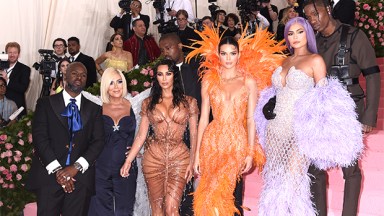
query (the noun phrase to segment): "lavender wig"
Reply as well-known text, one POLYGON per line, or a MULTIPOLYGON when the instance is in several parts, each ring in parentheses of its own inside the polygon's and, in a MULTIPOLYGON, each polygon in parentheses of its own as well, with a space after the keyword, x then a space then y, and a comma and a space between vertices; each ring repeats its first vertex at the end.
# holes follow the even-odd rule
POLYGON ((292 19, 291 19, 286 23, 284 31, 284 36, 286 43, 287 46, 291 54, 295 53, 294 52, 293 48, 291 47, 289 42, 288 39, 288 32, 290 28, 293 24, 297 23, 304 27, 305 33, 306 31, 307 41, 307 46, 310 52, 318 54, 316 53, 318 53, 317 49, 315 36, 313 28, 311 26, 307 20, 301 17, 297 17, 292 19))

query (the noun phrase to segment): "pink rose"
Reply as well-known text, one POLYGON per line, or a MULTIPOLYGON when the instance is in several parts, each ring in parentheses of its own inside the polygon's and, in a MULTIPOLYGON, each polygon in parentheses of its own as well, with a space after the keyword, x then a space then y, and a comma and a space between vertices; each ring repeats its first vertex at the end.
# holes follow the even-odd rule
POLYGON ((6 183, 5 182, 2 186, 2 188, 8 188, 8 184, 6 183))
POLYGON ((22 175, 18 174, 17 173, 16 178, 19 182, 22 178, 22 175))
POLYGON ((366 10, 370 10, 371 7, 367 4, 366 3, 363 5, 363 9, 366 10))
POLYGON ((148 75, 148 70, 144 69, 143 68, 140 72, 141 74, 148 75))
POLYGON ((359 19, 359 12, 357 10, 355 13, 355 19, 359 19))
POLYGON ((379 16, 378 19, 379 21, 383 20, 383 16, 379 16))
POLYGON ((147 81, 143 83, 144 87, 150 87, 151 83, 147 81))
POLYGON ((382 24, 380 27, 379 25, 379 30, 382 31, 384 31, 384 26, 382 24))
POLYGON ((21 171, 22 169, 25 173, 28 169, 28 165, 26 164, 22 164, 20 168, 21 168, 21 171))
POLYGON ((365 22, 366 19, 362 17, 360 19, 361 22, 365 22))
POLYGON ((384 42, 384 39, 383 38, 379 38, 379 42, 384 42))
POLYGON ((31 159, 31 158, 27 156, 27 157, 24 158, 25 161, 30 161, 31 159))
POLYGON ((0 203, 0 207, 3 206, 3 202, 1 200, 0 203))
POLYGON ((364 25, 364 28, 367 29, 371 26, 368 25, 364 25))
POLYGON ((15 188, 14 184, 9 184, 9 188, 11 189, 15 188))
POLYGON ((383 43, 382 41, 381 46, 384 46, 384 42, 383 43))
POLYGON ((0 140, 4 141, 7 140, 7 135, 6 134, 2 134, 1 136, 0 134, 0 140))
POLYGON ((6 176, 6 180, 10 181, 12 178, 12 174, 10 173, 9 172, 6 176))
POLYGON ((6 169, 2 171, 3 175, 5 175, 9 174, 9 170, 7 169, 6 169))
POLYGON ((381 9, 383 5, 381 4, 383 3, 379 2, 378 5, 379 8, 381 9))
POLYGON ((6 143, 5 146, 6 149, 9 150, 13 148, 13 145, 10 143, 6 143))
POLYGON ((2 159, 6 157, 6 153, 4 152, 3 151, 0 155, 0 159, 1 157, 2 159))
POLYGON ((21 139, 19 139, 18 144, 21 144, 19 145, 24 146, 24 141, 21 139))
POLYGON ((359 23, 358 26, 361 27, 364 25, 361 23, 359 23))
POLYGON ((10 171, 12 172, 16 172, 17 170, 17 166, 14 164, 13 163, 10 167, 10 171))
POLYGON ((132 91, 131 93, 132 97, 134 97, 140 93, 136 91, 132 91))
POLYGON ((374 20, 371 18, 367 20, 369 21, 368 22, 372 24, 373 22, 374 24, 374 20))
POLYGON ((17 136, 21 138, 24 132, 23 131, 19 131, 17 135, 17 136))
POLYGON ((28 142, 31 143, 32 143, 33 139, 32 138, 32 134, 30 132, 28 135, 28 142))
POLYGON ((21 159, 21 157, 19 156, 14 156, 13 158, 15 162, 19 162, 21 159))
POLYGON ((18 150, 17 150, 13 152, 17 153, 16 154, 16 156, 20 156, 18 157, 22 156, 22 152, 18 150))
POLYGON ((376 7, 373 7, 372 10, 375 11, 376 11, 376 7))
POLYGON ((0 178, 0 184, 3 184, 4 182, 3 178, 0 178))
POLYGON ((9 164, 12 163, 12 158, 10 157, 8 157, 8 160, 7 160, 9 164))
POLYGON ((152 78, 154 76, 154 72, 155 71, 151 70, 150 69, 149 74, 152 78))
POLYGON ((131 79, 130 85, 133 86, 137 85, 138 82, 137 79, 133 79, 132 81, 131 79))
POLYGON ((5 169, 5 167, 4 166, 0 166, 0 172, 4 171, 5 169))
POLYGON ((5 152, 5 156, 8 157, 14 156, 13 155, 12 151, 8 150, 5 152))

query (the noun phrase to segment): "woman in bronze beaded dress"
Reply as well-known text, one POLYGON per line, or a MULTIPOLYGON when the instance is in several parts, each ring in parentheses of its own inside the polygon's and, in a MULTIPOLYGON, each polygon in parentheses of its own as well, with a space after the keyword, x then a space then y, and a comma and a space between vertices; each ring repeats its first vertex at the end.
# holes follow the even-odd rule
POLYGON ((146 146, 142 163, 144 176, 148 187, 150 204, 153 216, 162 215, 179 215, 178 210, 185 185, 192 178, 192 168, 194 155, 196 147, 198 112, 199 112, 196 99, 185 95, 183 93, 179 69, 172 60, 165 59, 161 61, 156 68, 156 77, 149 97, 143 101, 141 112, 142 119, 139 130, 132 147, 120 172, 123 177, 127 177, 132 162, 146 140, 146 146), (187 124, 189 124, 191 147, 190 151, 183 141, 183 137, 187 124), (152 126, 154 133, 147 140, 147 134, 150 126, 152 126))

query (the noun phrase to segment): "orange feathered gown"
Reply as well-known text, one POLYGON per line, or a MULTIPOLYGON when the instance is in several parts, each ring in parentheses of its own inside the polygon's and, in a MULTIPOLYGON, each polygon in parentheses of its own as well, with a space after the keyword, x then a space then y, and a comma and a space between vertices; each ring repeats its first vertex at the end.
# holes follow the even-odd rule
MULTIPOLYGON (((199 183, 194 195, 194 211, 196 216, 209 216, 214 215, 227 216, 233 216, 235 212, 239 213, 234 204, 234 198, 233 194, 237 180, 240 176, 244 161, 247 155, 252 155, 254 159, 254 164, 261 168, 266 160, 258 142, 256 143, 253 152, 249 152, 251 146, 248 142, 246 124, 247 120, 253 121, 253 118, 246 118, 249 90, 245 85, 240 89, 241 93, 233 100, 229 102, 221 92, 222 85, 219 77, 218 70, 220 66, 218 54, 218 46, 220 38, 216 30, 214 29, 205 28, 200 34, 202 41, 195 41, 199 46, 187 56, 187 60, 198 54, 203 56, 205 60, 201 63, 202 73, 202 82, 208 85, 208 93, 213 116, 213 120, 207 127, 204 132, 200 149, 200 168, 201 174, 199 183)), ((272 72, 281 62, 283 58, 281 52, 284 48, 281 43, 276 43, 268 32, 259 30, 256 34, 247 37, 243 34, 239 41, 241 59, 239 60, 238 70, 243 72, 243 77, 251 77, 256 79, 259 91, 269 85, 270 85, 272 72)))

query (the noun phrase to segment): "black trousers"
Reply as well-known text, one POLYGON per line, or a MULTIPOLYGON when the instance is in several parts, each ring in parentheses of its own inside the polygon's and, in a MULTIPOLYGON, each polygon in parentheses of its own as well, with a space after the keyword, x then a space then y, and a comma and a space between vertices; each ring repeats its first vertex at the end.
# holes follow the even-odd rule
MULTIPOLYGON (((361 181, 362 177, 358 162, 356 162, 351 166, 342 168, 343 174, 343 178, 345 179, 344 192, 343 207, 342 216, 356 216, 357 214, 358 203, 360 194, 361 186, 361 181)), ((319 214, 319 216, 327 216, 326 189, 326 185, 327 175, 326 171, 317 169, 313 164, 309 168, 309 172, 312 176, 311 177, 312 185, 311 183, 312 202, 314 203, 319 214)))
POLYGON ((59 186, 55 185, 51 186, 45 186, 35 191, 34 191, 37 197, 37 216, 74 216, 72 215, 80 216, 87 216, 88 212, 91 195, 90 191, 86 187, 77 181, 75 184, 75 190, 71 193, 65 193, 63 189, 59 186))
MULTIPOLYGON (((194 192, 192 180, 186 186, 182 199, 179 211, 180 212, 180 216, 193 216, 193 194, 190 194, 194 192)), ((237 207, 241 214, 240 215, 236 214, 234 215, 239 216, 245 215, 241 206, 243 205, 243 191, 244 183, 243 178, 239 178, 241 179, 237 182, 236 187, 234 192, 235 202, 235 206, 237 207)))

